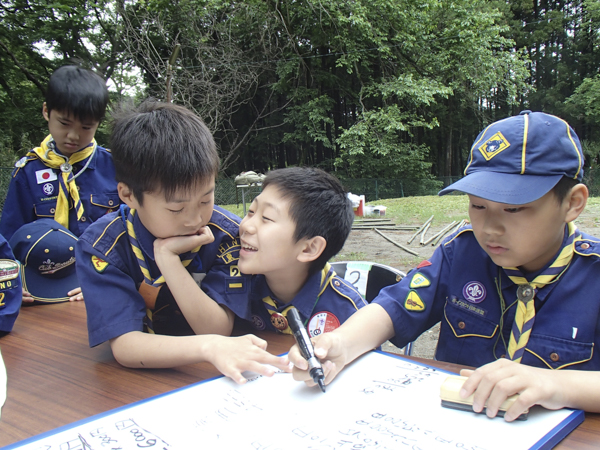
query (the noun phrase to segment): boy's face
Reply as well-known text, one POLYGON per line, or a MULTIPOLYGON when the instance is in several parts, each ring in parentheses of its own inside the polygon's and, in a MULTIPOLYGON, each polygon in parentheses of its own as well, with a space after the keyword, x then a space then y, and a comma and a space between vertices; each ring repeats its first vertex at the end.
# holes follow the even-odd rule
POLYGON ((495 264, 505 267, 519 267, 527 272, 534 272, 541 269, 553 258, 560 248, 564 237, 564 228, 567 221, 568 202, 564 201, 560 206, 554 193, 551 191, 538 200, 524 205, 511 205, 494 202, 469 195, 469 213, 470 219, 476 239, 495 264))
POLYGON ((77 118, 70 114, 55 110, 49 112, 45 102, 43 105, 43 117, 47 120, 50 133, 54 139, 58 150, 65 156, 69 156, 91 143, 99 125, 99 121, 86 121, 82 122, 77 118))
POLYGON ((290 200, 281 197, 280 191, 276 187, 268 186, 255 198, 240 226, 241 251, 238 266, 241 272, 248 274, 255 274, 274 275, 278 273, 287 273, 293 264, 298 264, 297 255, 302 252, 304 238, 297 242, 293 241, 296 228, 296 224, 289 215, 290 200))
POLYGON ((191 189, 178 191, 168 202, 162 190, 144 194, 143 205, 140 205, 127 186, 122 183, 118 185, 119 194, 122 200, 129 206, 136 209, 136 213, 148 231, 157 238, 165 238, 198 234, 201 228, 207 225, 212 215, 214 204, 214 192, 215 186, 214 177, 210 181, 191 189))

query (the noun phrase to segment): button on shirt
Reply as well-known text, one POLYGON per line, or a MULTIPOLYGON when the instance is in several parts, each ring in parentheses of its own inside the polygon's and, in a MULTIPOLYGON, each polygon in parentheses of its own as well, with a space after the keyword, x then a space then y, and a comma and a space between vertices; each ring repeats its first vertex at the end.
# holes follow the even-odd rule
MULTIPOLYGON (((424 261, 398 284, 385 288, 373 302, 381 305, 392 318, 396 335, 391 341, 401 348, 440 321, 441 326, 436 355, 437 360, 478 367, 502 357, 506 353, 516 309, 517 287, 478 245, 470 226, 451 236, 438 247, 429 261, 424 261), (501 295, 504 300, 505 310, 503 315, 501 295)), ((580 237, 576 238, 574 256, 568 268, 557 281, 540 289, 535 297, 536 316, 534 325, 522 361, 526 365, 557 369, 564 368, 600 371, 600 354, 595 347, 600 345, 600 302, 597 297, 600 290, 600 243, 598 239, 579 231, 580 237)))
MULTIPOLYGON (((80 238, 76 247, 77 272, 80 279, 87 312, 89 341, 91 347, 131 331, 144 331, 144 321, 146 317, 146 305, 138 289, 144 278, 137 259, 132 250, 124 222, 130 209, 124 205, 120 211, 109 214, 90 226, 80 238)), ((215 238, 213 242, 202 247, 187 269, 209 297, 219 303, 235 304, 247 302, 247 278, 240 275, 237 265, 239 249, 238 233, 240 218, 215 205, 211 219, 208 224, 215 238)), ((160 272, 154 259, 153 244, 155 239, 136 216, 133 223, 136 237, 153 279, 159 276, 160 272)))
MULTIPOLYGON (((59 188, 60 169, 50 169, 37 158, 29 157, 23 167, 15 167, 10 183, 0 221, 0 232, 8 241, 15 231, 23 225, 34 221, 40 218, 54 218, 59 188), (35 175, 41 171, 51 171, 55 176, 47 177, 48 181, 35 175)), ((115 179, 115 170, 111 154, 107 149, 97 146, 95 152, 88 158, 75 164, 73 170, 75 175, 89 162, 85 171, 78 176, 75 181, 78 187, 80 197, 84 210, 84 216, 78 221, 70 198, 69 221, 69 228, 72 233, 79 237, 90 224, 110 212, 114 211, 120 203, 117 191, 117 183, 115 179)))

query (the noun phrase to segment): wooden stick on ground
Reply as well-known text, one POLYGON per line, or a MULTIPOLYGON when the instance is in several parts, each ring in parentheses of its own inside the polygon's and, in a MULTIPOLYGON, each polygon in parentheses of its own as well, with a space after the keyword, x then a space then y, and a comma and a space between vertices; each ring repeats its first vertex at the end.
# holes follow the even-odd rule
POLYGON ((434 216, 432 215, 412 236, 407 242, 409 245, 414 239, 414 238, 422 232, 426 225, 432 221, 434 216))
POLYGON ((374 228, 374 232, 375 231, 385 239, 405 251, 415 256, 420 256, 415 252, 410 249, 407 248, 391 239, 382 233, 376 228, 374 228))
POLYGON ((426 245, 440 238, 446 234, 451 229, 456 226, 458 222, 457 221, 453 221, 448 225, 441 230, 436 234, 428 239, 423 245, 426 245))

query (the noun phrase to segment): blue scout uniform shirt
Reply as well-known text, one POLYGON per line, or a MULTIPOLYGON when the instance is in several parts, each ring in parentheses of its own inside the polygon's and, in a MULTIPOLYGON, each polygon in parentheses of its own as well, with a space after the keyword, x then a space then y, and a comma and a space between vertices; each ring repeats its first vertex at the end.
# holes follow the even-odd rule
POLYGON ((19 313, 22 300, 22 291, 20 267, 14 256, 12 251, 7 241, 0 234, 0 336, 11 331, 19 313))
MULTIPOLYGON (((90 226, 76 244, 76 270, 82 285, 87 313, 89 343, 91 347, 131 331, 144 331, 147 311, 145 300, 138 290, 144 279, 136 257, 132 250, 126 228, 126 220, 129 208, 123 204, 119 211, 105 216, 90 226)), ((247 302, 247 279, 239 273, 236 263, 239 258, 239 248, 238 231, 240 218, 215 205, 209 225, 214 237, 214 242, 203 246, 187 268, 206 294, 218 303, 228 303, 247 302)), ((143 225, 136 214, 134 221, 134 229, 139 246, 144 254, 152 279, 161 274, 154 260, 153 245, 155 238, 143 225)))
MULTIPOLYGON (((384 289, 373 302, 381 305, 392 318, 396 335, 391 341, 400 348, 414 340, 424 331, 441 321, 441 327, 436 353, 437 360, 478 367, 505 356, 516 311, 517 287, 499 266, 495 265, 476 240, 472 229, 468 227, 451 236, 440 245, 429 260, 421 263, 398 284, 384 289)), ((531 335, 521 362, 527 365, 557 369, 564 368, 600 371, 600 353, 593 348, 600 345, 600 243, 598 239, 577 230, 574 254, 569 266, 559 279, 539 290, 535 297, 536 316, 531 335)), ((536 273, 526 276, 531 281, 536 273)))
POLYGON ((271 297, 277 307, 276 311, 281 314, 285 312, 288 307, 293 306, 297 308, 301 316, 306 322, 306 327, 311 337, 336 329, 360 308, 367 304, 358 291, 349 283, 337 276, 329 264, 325 269, 310 276, 306 283, 292 301, 284 304, 277 301, 271 292, 263 275, 253 275, 249 304, 227 305, 237 316, 250 322, 254 328, 259 330, 280 331, 277 327, 277 313, 274 318, 262 299, 266 297, 271 297))
MULTIPOLYGON (((50 169, 38 158, 29 156, 23 158, 16 163, 10 183, 0 222, 0 233, 9 241, 15 231, 23 225, 34 221, 40 218, 54 218, 59 190, 60 169, 50 169), (48 173, 44 176, 36 176, 44 172, 48 173)), ((84 209, 84 216, 77 222, 76 212, 70 199, 69 222, 69 230, 75 235, 79 237, 89 225, 108 213, 114 211, 120 204, 115 177, 115 169, 110 151, 98 145, 95 151, 90 157, 73 165, 73 172, 76 176, 89 160, 89 164, 83 173, 76 178, 76 183, 79 189, 80 198, 84 209)))

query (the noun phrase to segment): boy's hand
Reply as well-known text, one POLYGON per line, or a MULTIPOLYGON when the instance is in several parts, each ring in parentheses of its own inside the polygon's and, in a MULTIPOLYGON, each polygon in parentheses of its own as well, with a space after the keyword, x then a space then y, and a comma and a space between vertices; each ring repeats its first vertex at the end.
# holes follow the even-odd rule
POLYGON ((465 398, 474 393, 473 411, 481 413, 487 401, 486 413, 488 417, 495 417, 501 404, 510 396, 514 394, 520 394, 517 400, 506 412, 504 417, 506 421, 512 421, 519 417, 525 410, 537 404, 549 409, 558 409, 564 407, 566 403, 562 394, 564 389, 553 370, 538 368, 516 363, 507 359, 501 359, 483 366, 476 370, 461 370, 461 375, 469 377, 461 389, 460 396, 465 398))
POLYGON ((74 301, 83 301, 84 299, 81 289, 81 287, 78 287, 68 292, 67 294, 69 298, 69 301, 73 302, 74 301))
POLYGON ((30 303, 34 302, 34 300, 31 294, 23 288, 22 291, 22 302, 25 303, 30 303))
POLYGON ((208 359, 219 371, 239 384, 243 384, 248 381, 241 373, 245 371, 251 371, 267 377, 273 376, 275 371, 271 365, 286 372, 291 372, 289 360, 286 356, 280 357, 275 356, 266 351, 267 342, 253 335, 247 335, 239 337, 214 336, 214 341, 210 344, 210 355, 208 359))
MULTIPOLYGON (((337 335, 335 332, 329 332, 312 339, 315 355, 320 360, 325 376, 324 384, 329 384, 345 366, 347 363, 342 340, 337 335)), ((301 354, 296 343, 289 351, 288 356, 294 367, 292 372, 295 380, 300 381, 304 381, 309 386, 314 386, 315 384, 308 371, 308 363, 301 354)))
POLYGON ((199 230, 198 234, 186 236, 176 236, 162 239, 158 237, 154 242, 154 249, 156 255, 167 252, 173 255, 178 255, 190 251, 199 246, 209 244, 214 241, 214 237, 209 227, 205 226, 199 230))

